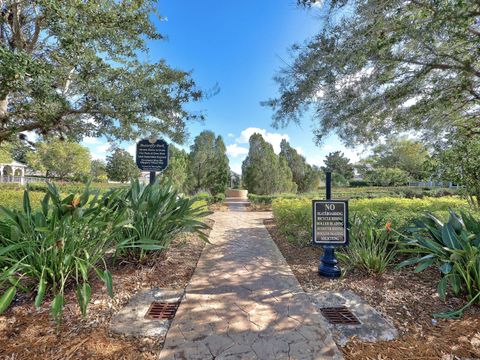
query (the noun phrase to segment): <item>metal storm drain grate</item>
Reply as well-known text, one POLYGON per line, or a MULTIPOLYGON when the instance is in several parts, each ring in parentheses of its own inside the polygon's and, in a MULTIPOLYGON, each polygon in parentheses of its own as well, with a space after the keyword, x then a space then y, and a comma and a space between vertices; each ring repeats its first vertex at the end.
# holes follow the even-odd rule
POLYGON ((333 324, 352 325, 357 325, 361 323, 354 314, 346 307, 342 306, 343 307, 334 307, 322 308, 320 309, 323 316, 327 319, 329 323, 333 324))
POLYGON ((152 303, 145 316, 146 319, 153 319, 155 320, 166 319, 170 320, 173 319, 179 306, 180 302, 152 302, 152 303))

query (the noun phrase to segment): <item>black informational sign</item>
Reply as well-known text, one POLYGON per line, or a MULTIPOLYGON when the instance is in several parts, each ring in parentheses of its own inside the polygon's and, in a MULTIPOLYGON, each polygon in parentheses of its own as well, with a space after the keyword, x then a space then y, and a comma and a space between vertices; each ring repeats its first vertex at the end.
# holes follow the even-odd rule
POLYGON ((138 142, 136 148, 136 163, 139 169, 143 171, 149 171, 151 172, 162 171, 166 169, 168 165, 168 144, 163 140, 157 140, 154 142, 145 139, 138 142))
POLYGON ((313 245, 319 245, 344 246, 348 245, 348 202, 340 200, 312 200, 313 210, 313 245))

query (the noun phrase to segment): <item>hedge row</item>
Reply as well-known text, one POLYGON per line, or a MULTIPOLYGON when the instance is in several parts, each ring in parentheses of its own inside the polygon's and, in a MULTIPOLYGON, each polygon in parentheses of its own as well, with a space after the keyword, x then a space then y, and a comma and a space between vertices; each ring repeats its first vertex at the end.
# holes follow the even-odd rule
MULTIPOLYGON (((457 195, 458 193, 457 189, 441 188, 423 188, 401 187, 358 187, 354 188, 336 188, 332 189, 332 197, 339 199, 368 199, 389 197, 396 198, 408 198, 410 199, 417 198, 421 199, 425 197, 440 197, 457 195)), ((317 193, 289 194, 258 195, 254 194, 249 194, 248 197, 251 202, 257 204, 270 205, 276 199, 296 199, 300 198, 311 199, 322 199, 326 196, 324 192, 317 193)))
MULTIPOLYGON (((442 218, 447 218, 449 209, 469 211, 469 206, 467 201, 457 197, 428 198, 420 199, 403 199, 399 198, 383 197, 384 198, 366 199, 356 199, 349 201, 349 209, 351 214, 357 213, 362 214, 366 214, 384 221, 384 223, 390 222, 394 228, 400 229, 408 225, 415 219, 427 212, 430 212, 442 218)), ((310 199, 275 199, 272 206, 273 214, 278 230, 291 241, 302 246, 308 245, 311 239, 312 223, 312 204, 310 199)))

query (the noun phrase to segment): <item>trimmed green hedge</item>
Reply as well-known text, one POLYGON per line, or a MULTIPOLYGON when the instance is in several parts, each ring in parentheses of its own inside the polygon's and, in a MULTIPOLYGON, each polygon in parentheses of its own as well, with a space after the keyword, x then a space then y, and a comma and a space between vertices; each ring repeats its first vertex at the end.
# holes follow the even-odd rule
MULTIPOLYGON (((23 206, 23 197, 24 191, 23 189, 13 190, 7 190, 2 188, 0 191, 0 205, 6 208, 10 209, 14 208, 17 209, 21 209, 23 206)), ((31 203, 33 208, 39 207, 41 201, 45 195, 44 193, 31 191, 29 194, 31 203)))
POLYGON ((200 192, 190 197, 194 200, 197 201, 201 201, 201 200, 205 201, 209 204, 213 204, 221 202, 225 200, 225 194, 220 193, 215 195, 211 195, 210 193, 206 192, 200 192))
MULTIPOLYGON (((351 214, 356 212, 362 215, 367 215, 379 219, 385 223, 390 222, 393 228, 400 229, 410 224, 412 220, 417 218, 427 212, 431 212, 442 218, 447 218, 449 209, 470 211, 468 202, 458 197, 427 198, 421 199, 408 199, 385 197, 384 198, 366 199, 357 199, 349 201, 349 209, 351 214)), ((273 214, 276 224, 280 232, 293 242, 303 246, 308 245, 311 239, 312 223, 312 204, 310 199, 275 199, 272 206, 273 214)))
MULTIPOLYGON (((396 198, 416 198, 453 196, 458 194, 457 189, 441 188, 426 188, 404 187, 372 187, 357 187, 335 188, 332 189, 332 194, 333 198, 342 199, 368 199, 389 197, 396 198)), ((276 199, 325 199, 325 190, 314 193, 288 194, 281 194, 263 195, 249 194, 248 199, 255 204, 270 205, 276 199)))

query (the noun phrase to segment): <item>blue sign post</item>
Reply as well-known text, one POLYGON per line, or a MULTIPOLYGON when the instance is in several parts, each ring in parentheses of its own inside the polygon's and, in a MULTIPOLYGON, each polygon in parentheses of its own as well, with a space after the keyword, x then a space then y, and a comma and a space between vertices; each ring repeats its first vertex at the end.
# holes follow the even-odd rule
POLYGON ((312 200, 313 232, 312 244, 318 246, 323 246, 324 253, 320 260, 318 271, 319 275, 331 278, 337 278, 342 274, 335 255, 335 246, 348 246, 348 202, 343 200, 331 200, 331 172, 326 172, 326 200, 312 200))

